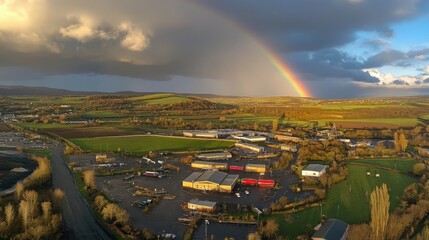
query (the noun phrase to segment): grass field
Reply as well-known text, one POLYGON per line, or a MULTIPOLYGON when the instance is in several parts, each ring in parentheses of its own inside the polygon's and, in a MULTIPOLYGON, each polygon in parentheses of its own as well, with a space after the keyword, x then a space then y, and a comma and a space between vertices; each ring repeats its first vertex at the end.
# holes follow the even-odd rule
POLYGON ((27 123, 23 122, 25 123, 19 123, 18 125, 25 128, 32 129, 49 129, 68 128, 74 128, 84 126, 81 124, 70 124, 52 123, 48 124, 38 123, 27 123))
MULTIPOLYGON (((370 206, 369 202, 370 194, 376 186, 380 186, 383 182, 389 186, 390 200, 391 203, 390 208, 391 211, 397 207, 399 203, 399 199, 397 197, 402 195, 404 188, 417 180, 413 178, 402 174, 395 173, 387 170, 381 170, 360 166, 348 165, 350 172, 346 180, 333 186, 328 192, 326 201, 323 204, 323 214, 330 218, 338 218, 350 224, 365 222, 370 221, 370 206), (367 176, 366 171, 371 171, 371 176, 367 176), (376 178, 374 173, 379 173, 380 177, 376 178)), ((275 215, 274 217, 278 222, 280 226, 280 233, 288 238, 293 239, 300 234, 311 232, 313 227, 317 225, 320 219, 320 208, 316 207, 292 214, 288 217, 294 220, 288 223, 284 215, 275 215)))
POLYGON ((223 149, 232 146, 234 142, 232 141, 210 140, 191 139, 172 137, 150 136, 123 136, 121 137, 108 137, 86 138, 79 138, 71 139, 72 142, 82 148, 83 150, 97 152, 104 151, 108 148, 109 151, 115 151, 120 148, 121 150, 138 155, 142 155, 146 154, 150 151, 187 151, 202 150, 223 149))
POLYGON ((385 167, 390 169, 397 170, 402 173, 408 173, 412 171, 412 167, 416 162, 416 161, 412 159, 394 158, 389 158, 385 159, 368 159, 350 160, 347 162, 353 162, 367 164, 375 166, 385 167))
POLYGON ((187 97, 173 94, 153 94, 149 95, 129 98, 129 100, 137 104, 145 104, 149 105, 162 104, 170 104, 190 101, 193 100, 187 97))

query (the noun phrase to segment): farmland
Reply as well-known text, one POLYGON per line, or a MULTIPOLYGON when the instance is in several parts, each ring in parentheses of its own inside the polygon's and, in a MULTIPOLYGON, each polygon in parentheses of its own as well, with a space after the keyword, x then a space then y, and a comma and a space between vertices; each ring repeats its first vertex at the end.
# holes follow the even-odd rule
MULTIPOLYGON (((390 209, 391 211, 397 207, 399 203, 399 199, 397 197, 402 195, 403 191, 407 186, 416 181, 414 178, 404 175, 385 170, 381 170, 362 166, 349 165, 348 167, 350 172, 346 180, 334 185, 328 192, 326 201, 322 204, 323 210, 323 214, 329 218, 338 218, 350 224, 365 222, 370 221, 370 211, 369 196, 375 186, 379 186, 383 183, 387 184, 389 188, 390 198, 390 209), (381 174, 379 178, 375 177, 375 173, 381 174), (367 175, 367 171, 371 172, 370 176, 367 175)), ((298 235, 308 232, 320 221, 320 207, 314 207, 292 214, 289 216, 279 215, 275 216, 276 220, 280 223, 280 231, 282 235, 294 238, 298 235)), ((391 164, 390 160, 385 160, 388 161, 387 165, 391 164)), ((403 170, 406 171, 405 167, 403 170)))
POLYGON ((206 150, 223 149, 232 146, 234 141, 212 140, 188 139, 175 137, 155 136, 120 136, 118 137, 107 137, 85 138, 77 138, 71 139, 72 142, 84 150, 89 151, 97 152, 109 150, 110 151, 117 151, 118 149, 137 155, 142 155, 146 154, 150 151, 189 151, 206 150))
POLYGON ((417 163, 416 162, 416 161, 412 159, 394 158, 391 158, 387 159, 368 159, 350 160, 347 162, 358 163, 367 164, 369 165, 382 167, 389 168, 393 170, 396 170, 402 173, 407 173, 411 172, 413 164, 417 163))

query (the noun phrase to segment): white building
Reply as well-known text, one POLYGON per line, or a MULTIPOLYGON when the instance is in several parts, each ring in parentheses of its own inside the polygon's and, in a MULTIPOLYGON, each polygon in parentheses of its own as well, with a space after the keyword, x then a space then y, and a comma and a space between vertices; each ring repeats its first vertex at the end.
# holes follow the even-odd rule
POLYGON ((266 137, 262 136, 231 136, 235 139, 236 139, 248 142, 265 142, 267 140, 266 137))
POLYGON ((232 154, 228 152, 217 152, 213 153, 205 153, 199 154, 195 157, 198 159, 203 160, 226 160, 232 158, 232 154))
POLYGON ((319 177, 326 173, 327 165, 317 164, 309 164, 309 165, 305 167, 302 171, 302 176, 315 177, 319 177))
POLYGON ((275 138, 279 141, 288 141, 298 143, 302 141, 302 139, 298 137, 289 136, 285 135, 275 135, 275 138))
POLYGON ((257 152, 259 153, 264 151, 264 147, 252 144, 244 143, 235 143, 235 147, 242 148, 257 152))

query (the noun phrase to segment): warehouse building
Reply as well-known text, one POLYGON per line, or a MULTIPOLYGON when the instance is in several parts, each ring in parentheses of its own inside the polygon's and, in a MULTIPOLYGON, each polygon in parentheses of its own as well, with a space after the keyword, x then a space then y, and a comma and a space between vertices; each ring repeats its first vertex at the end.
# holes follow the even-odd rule
POLYGON ((232 156, 230 152, 217 152, 215 153, 206 153, 197 155, 196 158, 202 160, 226 160, 232 158, 232 156))
POLYGON ((243 143, 235 143, 235 147, 242 148, 257 152, 259 153, 264 151, 264 147, 258 146, 258 145, 243 143))
POLYGON ((302 176, 316 177, 320 177, 321 176, 325 173, 326 173, 327 165, 317 164, 309 164, 309 165, 305 167, 302 171, 302 176))
POLYGON ((214 212, 216 207, 217 202, 205 201, 204 201, 196 199, 193 199, 189 201, 187 207, 191 210, 206 212, 214 212))
POLYGON ((298 143, 302 141, 302 139, 298 137, 289 136, 285 135, 275 135, 275 138, 279 141, 288 141, 298 143))
POLYGON ((205 171, 204 173, 198 172, 193 173, 189 176, 182 182, 182 186, 187 188, 191 188, 199 190, 215 191, 224 192, 232 192, 238 180, 239 175, 228 174, 223 172, 217 171, 205 171))
POLYGON ((192 168, 205 169, 207 170, 212 169, 226 170, 228 166, 227 163, 210 162, 206 161, 195 161, 191 163, 191 166, 192 168))
POLYGON ((262 136, 232 136, 233 138, 247 142, 265 142, 267 140, 266 137, 262 136))
POLYGON ((283 150, 290 152, 297 152, 297 147, 298 146, 294 145, 280 144, 280 149, 283 150))
POLYGON ((266 165, 264 164, 246 164, 245 169, 245 171, 250 172, 255 172, 262 173, 266 172, 266 165))

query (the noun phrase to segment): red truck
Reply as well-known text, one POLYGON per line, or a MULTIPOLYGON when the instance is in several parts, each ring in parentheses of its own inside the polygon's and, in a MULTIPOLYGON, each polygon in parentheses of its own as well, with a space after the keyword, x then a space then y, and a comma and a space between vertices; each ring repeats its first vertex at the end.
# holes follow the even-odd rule
POLYGON ((259 187, 273 187, 275 184, 275 180, 263 179, 259 179, 257 183, 259 187))
POLYGON ((243 171, 244 170, 244 166, 237 166, 231 165, 229 168, 230 171, 243 171))
POLYGON ((256 179, 244 178, 241 180, 241 184, 244 186, 248 186, 252 185, 254 186, 258 184, 258 181, 256 179))

